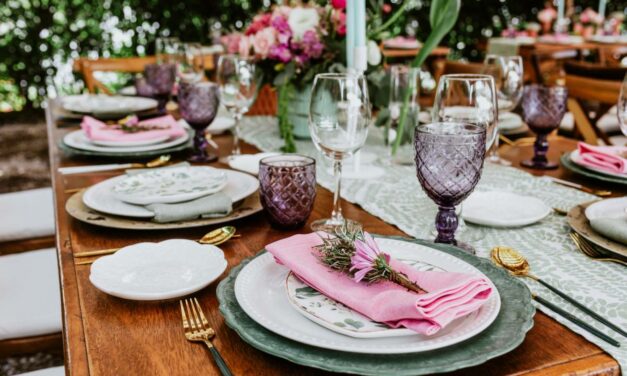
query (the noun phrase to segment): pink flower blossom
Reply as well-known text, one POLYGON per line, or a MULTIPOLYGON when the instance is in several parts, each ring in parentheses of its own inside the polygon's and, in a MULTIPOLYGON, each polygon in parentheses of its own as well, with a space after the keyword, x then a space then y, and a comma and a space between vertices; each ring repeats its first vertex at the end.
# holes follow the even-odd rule
POLYGON ((538 18, 540 22, 545 23, 550 23, 555 19, 557 18, 557 13, 555 9, 551 7, 543 9, 539 12, 538 13, 538 18))
POLYGON ((383 3, 382 8, 383 13, 387 13, 386 14, 391 12, 392 10, 392 8, 390 4, 384 4, 383 3))
POLYGON ((270 51, 270 49, 276 42, 276 30, 272 27, 266 27, 253 36, 251 37, 255 53, 263 58, 267 57, 270 51))
POLYGON ((344 11, 340 10, 334 10, 331 17, 333 24, 337 34, 340 36, 344 36, 346 33, 346 15, 344 11))
POLYGON ((269 57, 273 59, 276 59, 284 63, 285 63, 289 62, 292 58, 292 54, 289 48, 286 44, 278 44, 276 45, 275 45, 270 48, 269 57))
POLYGON ((291 7, 283 5, 276 7, 275 8, 273 12, 273 17, 278 17, 276 16, 282 17, 287 20, 291 11, 291 7))
POLYGON ((351 266, 350 271, 357 271, 354 275, 354 280, 359 283, 370 271, 374 270, 374 266, 377 260, 382 256, 387 264, 388 262, 389 264, 390 256, 382 252, 370 234, 364 231, 364 241, 357 239, 355 243, 356 252, 351 259, 351 266))
POLYGON ((239 46, 238 50, 239 54, 240 55, 245 58, 249 56, 252 44, 251 46, 251 37, 246 36, 242 36, 242 37, 239 42, 239 46))
POLYGON ((239 51, 239 47, 240 39, 242 38, 242 34, 238 33, 232 33, 234 34, 229 34, 221 37, 221 42, 225 47, 226 51, 230 54, 234 54, 238 52, 239 51))
POLYGON ((303 36, 301 43, 302 44, 303 52, 308 58, 319 58, 322 54, 324 46, 319 40, 317 34, 313 31, 307 31, 303 36))
POLYGON ((265 13, 256 16, 253 18, 253 22, 251 24, 247 29, 245 33, 247 35, 253 35, 257 33, 261 30, 269 26, 270 26, 270 22, 272 18, 272 13, 265 13))
POLYGON ((345 9, 346 7, 346 0, 331 0, 331 4, 333 8, 338 9, 345 9))

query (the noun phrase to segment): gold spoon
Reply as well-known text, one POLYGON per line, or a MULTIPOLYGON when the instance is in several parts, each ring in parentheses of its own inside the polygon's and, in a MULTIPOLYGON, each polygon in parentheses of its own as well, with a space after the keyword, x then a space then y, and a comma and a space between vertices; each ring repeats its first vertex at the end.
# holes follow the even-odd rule
POLYGON ((498 246, 491 249, 491 258, 494 263, 504 268, 514 275, 530 278, 538 282, 590 316, 624 336, 627 337, 627 332, 613 324, 595 312, 591 310, 568 295, 534 275, 530 273, 530 267, 528 261, 519 252, 512 248, 503 246, 498 246))
MULTIPOLYGON (((204 244, 218 245, 223 243, 234 237, 238 237, 240 235, 236 235, 236 228, 233 226, 225 226, 211 231, 198 240, 199 243, 204 244)), ((72 255, 76 258, 91 257, 111 254, 116 252, 121 248, 114 248, 110 249, 106 249, 93 251, 79 252, 72 255)), ((85 265, 93 263, 94 260, 75 262, 76 265, 85 265)))

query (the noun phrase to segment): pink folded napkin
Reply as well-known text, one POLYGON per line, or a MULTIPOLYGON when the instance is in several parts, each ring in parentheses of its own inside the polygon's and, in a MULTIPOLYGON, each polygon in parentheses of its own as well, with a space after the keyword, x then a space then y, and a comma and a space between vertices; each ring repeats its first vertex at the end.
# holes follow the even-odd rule
POLYGON ((410 266, 393 259, 389 262, 392 268, 405 274, 429 293, 417 294, 389 281, 383 281, 371 284, 363 282, 355 282, 350 275, 329 268, 318 259, 318 251, 312 248, 322 243, 320 236, 315 233, 305 235, 296 235, 270 244, 266 248, 275 258, 278 263, 284 265, 304 282, 321 293, 346 305, 375 321, 385 323, 394 328, 405 327, 424 335, 433 335, 457 318, 468 314, 480 308, 489 297, 492 291, 491 283, 476 275, 444 272, 418 271, 410 266))
POLYGON ((150 125, 159 127, 165 129, 158 129, 142 131, 132 133, 123 131, 119 129, 115 129, 96 119, 88 116, 84 117, 81 124, 82 129, 90 140, 97 141, 118 141, 122 142, 139 141, 146 141, 167 136, 171 138, 176 138, 184 135, 185 129, 170 115, 153 118, 139 122, 139 126, 146 126, 150 125))
POLYGON ((627 147, 615 146, 595 146, 580 142, 578 144, 579 155, 580 154, 579 164, 585 166, 603 170, 608 172, 622 174, 627 174, 627 159, 622 157, 622 155, 627 155, 627 147))

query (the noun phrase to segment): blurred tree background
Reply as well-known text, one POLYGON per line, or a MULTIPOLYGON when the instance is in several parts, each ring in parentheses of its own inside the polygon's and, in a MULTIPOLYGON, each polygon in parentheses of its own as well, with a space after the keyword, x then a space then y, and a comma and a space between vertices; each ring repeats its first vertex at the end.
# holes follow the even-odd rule
MULTIPOLYGON (((199 41, 206 45, 216 41, 219 34, 243 28, 253 15, 262 9, 270 7, 281 0, 186 0, 175 2, 164 0, 1 0, 0 5, 0 112, 17 111, 40 106, 44 97, 61 93, 80 91, 82 87, 80 81, 76 81, 71 69, 71 60, 80 56, 104 57, 154 54, 154 41, 157 36, 176 36, 185 41, 199 41)), ((536 14, 544 5, 544 0, 462 0, 462 9, 457 25, 444 42, 454 49, 454 58, 482 59, 481 45, 488 37, 498 35, 506 25, 536 21, 536 14)), ((428 12, 430 0, 413 0, 412 8, 397 25, 393 33, 415 35, 422 40, 428 32, 428 12)), ((607 12, 625 11, 625 1, 610 1, 607 12)), ((596 9, 598 0, 576 0, 576 11, 589 6, 596 9)), ((384 0, 394 10, 403 0, 384 0)), ((379 6, 383 0, 367 0, 371 6, 379 6)))

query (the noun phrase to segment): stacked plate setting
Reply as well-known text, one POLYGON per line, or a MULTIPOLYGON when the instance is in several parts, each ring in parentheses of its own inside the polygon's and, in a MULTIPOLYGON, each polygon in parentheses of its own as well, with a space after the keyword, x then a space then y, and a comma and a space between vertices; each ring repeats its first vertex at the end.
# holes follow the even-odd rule
POLYGON ((575 172, 598 180, 621 184, 627 184, 627 174, 616 173, 607 171, 603 169, 582 164, 582 158, 578 150, 562 155, 561 160, 563 166, 575 172))

